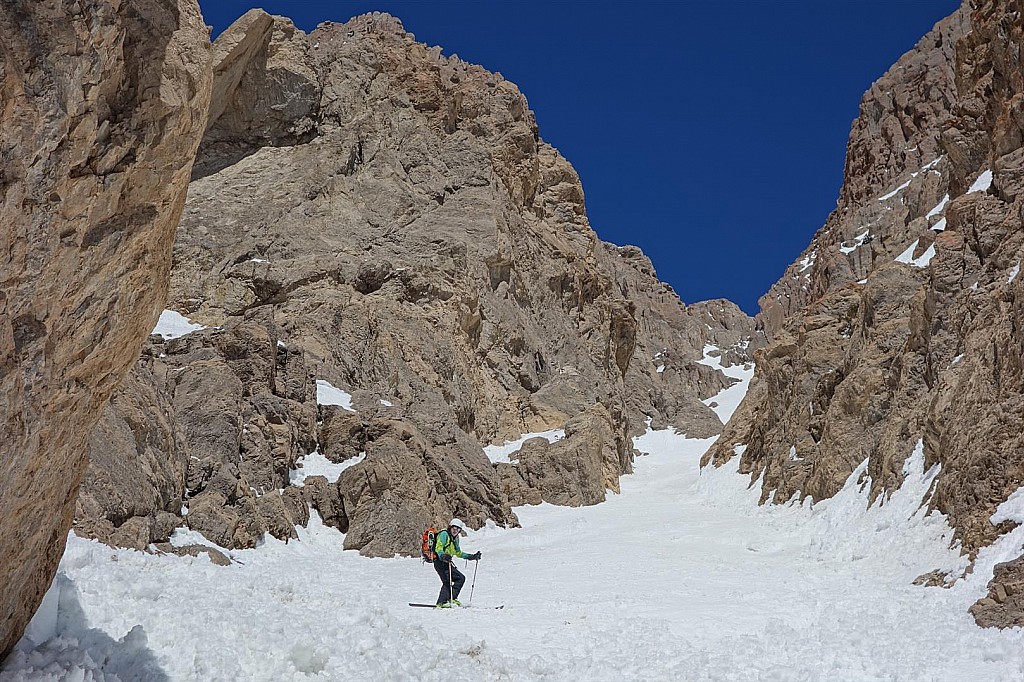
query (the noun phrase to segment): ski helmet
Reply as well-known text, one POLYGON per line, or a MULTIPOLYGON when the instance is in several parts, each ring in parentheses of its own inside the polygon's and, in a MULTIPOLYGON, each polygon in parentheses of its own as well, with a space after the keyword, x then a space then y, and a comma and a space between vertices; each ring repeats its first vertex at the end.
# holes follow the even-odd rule
POLYGON ((449 528, 454 527, 458 528, 461 532, 465 533, 465 525, 461 520, 457 518, 453 518, 448 525, 449 528))

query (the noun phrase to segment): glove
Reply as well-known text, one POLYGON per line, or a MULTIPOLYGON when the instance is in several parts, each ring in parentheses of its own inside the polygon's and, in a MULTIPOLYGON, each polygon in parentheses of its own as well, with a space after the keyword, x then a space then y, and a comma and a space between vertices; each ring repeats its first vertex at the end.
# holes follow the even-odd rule
POLYGON ((447 563, 451 563, 452 559, 452 555, 444 553, 440 553, 442 554, 439 554, 439 559, 443 562, 447 563))
POLYGON ((480 553, 479 551, 474 554, 467 557, 471 560, 475 561, 479 561, 481 558, 481 551, 480 553))

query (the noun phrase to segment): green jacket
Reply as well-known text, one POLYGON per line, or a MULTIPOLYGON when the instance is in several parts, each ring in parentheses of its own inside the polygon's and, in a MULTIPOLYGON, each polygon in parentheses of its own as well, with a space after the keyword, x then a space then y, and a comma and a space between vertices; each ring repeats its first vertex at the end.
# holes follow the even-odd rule
POLYGON ((447 554, 456 557, 465 559, 469 556, 462 552, 459 546, 458 538, 452 538, 446 529, 437 534, 435 541, 435 551, 439 557, 443 554, 447 554))

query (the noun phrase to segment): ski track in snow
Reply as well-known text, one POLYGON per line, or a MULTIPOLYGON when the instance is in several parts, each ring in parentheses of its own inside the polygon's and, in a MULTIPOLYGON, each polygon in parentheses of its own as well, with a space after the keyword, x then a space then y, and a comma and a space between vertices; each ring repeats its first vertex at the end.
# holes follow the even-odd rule
MULTIPOLYGON (((1024 525, 981 552, 974 572, 950 589, 913 587, 911 579, 934 568, 961 573, 967 562, 948 546, 952 534, 943 517, 920 506, 938 470, 924 471, 921 445, 906 459, 904 487, 867 508, 866 463, 859 466, 836 497, 816 503, 757 506, 759 488, 737 472, 739 457, 719 469, 698 469, 699 458, 715 440, 688 439, 666 429, 637 438, 636 474, 621 478, 621 493, 594 507, 566 508, 545 505, 517 508, 522 529, 488 527, 468 534, 462 548, 483 553, 472 601, 478 606, 505 604, 506 609, 412 610, 405 603, 433 601, 439 586, 433 569, 414 558, 372 559, 342 549, 343 535, 313 517, 297 542, 283 543, 268 537, 257 549, 229 552, 238 563, 218 568, 205 557, 157 556, 109 547, 71 535, 56 582, 30 631, 43 645, 24 639, 0 675, 1 680, 256 680, 535 680, 878 680, 1020 680, 1024 675, 1024 630, 984 630, 975 626, 966 608, 983 594, 994 563, 1015 557, 1024 545, 1024 525)), ((1024 521, 1024 489, 1001 506, 995 517, 1024 521)), ((743 391, 751 371, 726 366, 743 391)), ((457 562, 469 579, 461 599, 468 603, 474 566, 457 562)), ((733 385, 718 396, 718 404, 733 403, 733 385)), ((718 365, 707 348, 702 363, 718 365)))

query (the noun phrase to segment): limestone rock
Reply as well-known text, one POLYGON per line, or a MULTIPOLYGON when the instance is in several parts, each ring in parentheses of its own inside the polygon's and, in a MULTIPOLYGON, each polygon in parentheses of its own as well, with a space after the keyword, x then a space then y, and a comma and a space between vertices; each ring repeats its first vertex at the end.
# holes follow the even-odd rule
POLYGON ((946 572, 935 570, 921 575, 914 579, 913 584, 928 587, 936 587, 949 588, 955 583, 946 572))
POLYGON ((180 556, 191 556, 196 557, 200 554, 206 554, 212 563, 219 566, 229 566, 232 562, 230 558, 220 551, 215 548, 207 546, 194 544, 179 546, 173 546, 168 543, 161 543, 154 546, 158 553, 173 554, 180 556))
POLYGON ((1024 556, 1014 560, 996 565, 987 596, 981 599, 971 607, 970 611, 978 625, 982 627, 1017 627, 1024 626, 1024 556))
POLYGON ((429 442, 414 425, 406 421, 378 420, 369 425, 365 460, 345 470, 338 483, 349 524, 344 546, 372 556, 390 556, 396 553, 415 554, 419 551, 419 537, 422 529, 437 523, 437 519, 459 516, 473 527, 480 527, 487 518, 504 525, 517 523, 503 495, 497 476, 474 442, 464 435, 451 444, 441 445, 429 442))
MULTIPOLYGON (((89 446, 90 462, 78 496, 76 512, 76 532, 87 537, 109 538, 83 527, 84 521, 104 518, 116 527, 135 517, 153 517, 154 523, 158 514, 178 514, 181 509, 189 458, 183 436, 176 429, 170 397, 160 389, 154 371, 162 371, 160 364, 148 352, 129 374, 93 432, 89 446)), ((166 535, 158 530, 156 537, 146 539, 144 546, 150 542, 166 540, 166 535)), ((164 523, 154 525, 154 529, 165 527, 164 523)))
MULTIPOLYGON (((1024 258, 1022 117, 1024 75, 1018 58, 1024 38, 1017 3, 995 0, 968 4, 941 22, 867 92, 851 132, 844 184, 837 207, 802 256, 764 298, 758 322, 770 338, 770 345, 755 352, 757 367, 749 394, 707 459, 718 465, 734 456, 736 446, 745 445, 739 470, 763 478, 762 501, 790 499, 793 494, 821 499, 835 493, 858 464, 867 460, 872 499, 902 484, 904 462, 921 440, 926 466, 942 465, 928 504, 947 515, 964 550, 971 555, 1009 528, 988 521, 1001 502, 1024 484, 1024 358, 1021 262, 1024 258)), ((1007 601, 994 585, 991 601, 973 609, 979 623, 1000 626, 1014 621, 1007 601)))
POLYGON ((321 408, 324 416, 319 432, 319 448, 321 453, 331 461, 340 462, 356 457, 365 449, 365 425, 362 419, 356 414, 340 408, 327 407, 321 408))
POLYGON ((527 483, 523 475, 523 470, 515 464, 509 463, 496 463, 495 468, 500 480, 503 493, 511 506, 534 505, 540 504, 544 501, 541 491, 527 483))
POLYGON ((0 394, 5 396, 0 413, 0 581, 5 587, 0 602, 0 659, 13 646, 53 578, 75 507, 75 490, 86 466, 85 444, 110 395, 138 357, 139 348, 155 322, 166 295, 172 243, 199 139, 205 126, 210 89, 209 39, 195 0, 84 0, 73 4, 12 0, 0 6, 0 28, 6 44, 0 62, 0 187, 4 192, 0 210, 0 249, 6 255, 0 268, 0 394))
POLYGON ((348 521, 342 499, 341 492, 336 484, 329 483, 324 476, 313 476, 305 479, 302 491, 302 495, 304 502, 317 511, 325 524, 335 528, 342 532, 348 532, 348 521))
POLYGON ((632 448, 624 434, 615 434, 615 421, 603 405, 598 404, 567 422, 565 429, 565 437, 553 444, 540 437, 528 440, 514 457, 518 479, 510 472, 503 475, 503 483, 516 498, 517 503, 535 503, 536 497, 527 492, 515 492, 524 486, 527 491, 537 491, 540 501, 569 506, 591 505, 604 501, 607 490, 619 491, 618 477, 622 473, 631 471, 632 448))
POLYGON ((319 104, 320 88, 311 46, 289 20, 281 17, 272 17, 261 10, 255 9, 249 11, 217 38, 213 56, 215 66, 207 132, 199 152, 195 170, 197 176, 205 175, 265 145, 293 144, 311 138, 315 125, 314 115, 319 104))
POLYGON ((116 543, 115 529, 131 517, 148 517, 153 534, 145 543, 164 541, 176 523, 203 532, 209 540, 228 548, 253 546, 266 531, 281 539, 294 538, 294 526, 308 522, 308 512, 299 490, 277 492, 289 486, 290 474, 299 458, 317 448, 317 412, 314 383, 300 356, 278 346, 280 331, 272 317, 255 310, 213 330, 206 330, 166 342, 154 337, 93 436, 89 449, 91 462, 82 485, 75 526, 82 535, 116 543), (97 522, 101 517, 114 527, 97 522))
POLYGON ((579 178, 569 162, 542 140, 524 95, 500 76, 417 42, 394 17, 375 13, 340 24, 325 23, 307 37, 288 22, 253 9, 216 41, 213 109, 175 245, 170 307, 212 328, 166 344, 152 353, 169 368, 165 383, 173 430, 189 457, 183 499, 189 524, 229 547, 243 546, 264 531, 284 534, 290 469, 314 449, 334 463, 366 457, 344 471, 336 485, 310 477, 301 492, 328 524, 347 530, 345 546, 374 556, 418 552, 421 529, 457 514, 475 528, 487 521, 516 525, 509 499, 533 499, 531 484, 572 505, 600 501, 632 464, 628 438, 654 423, 707 437, 722 429, 716 415, 700 401, 728 384, 723 374, 697 363, 706 346, 717 346, 733 362, 747 361, 761 343, 750 319, 726 301, 688 308, 656 274, 641 250, 600 242, 587 220, 579 178), (550 449, 551 462, 534 461, 526 489, 513 494, 480 446, 562 426, 574 435, 550 449), (316 404, 316 379, 352 394, 352 409, 316 404), (261 498, 284 487, 282 505, 261 498))

